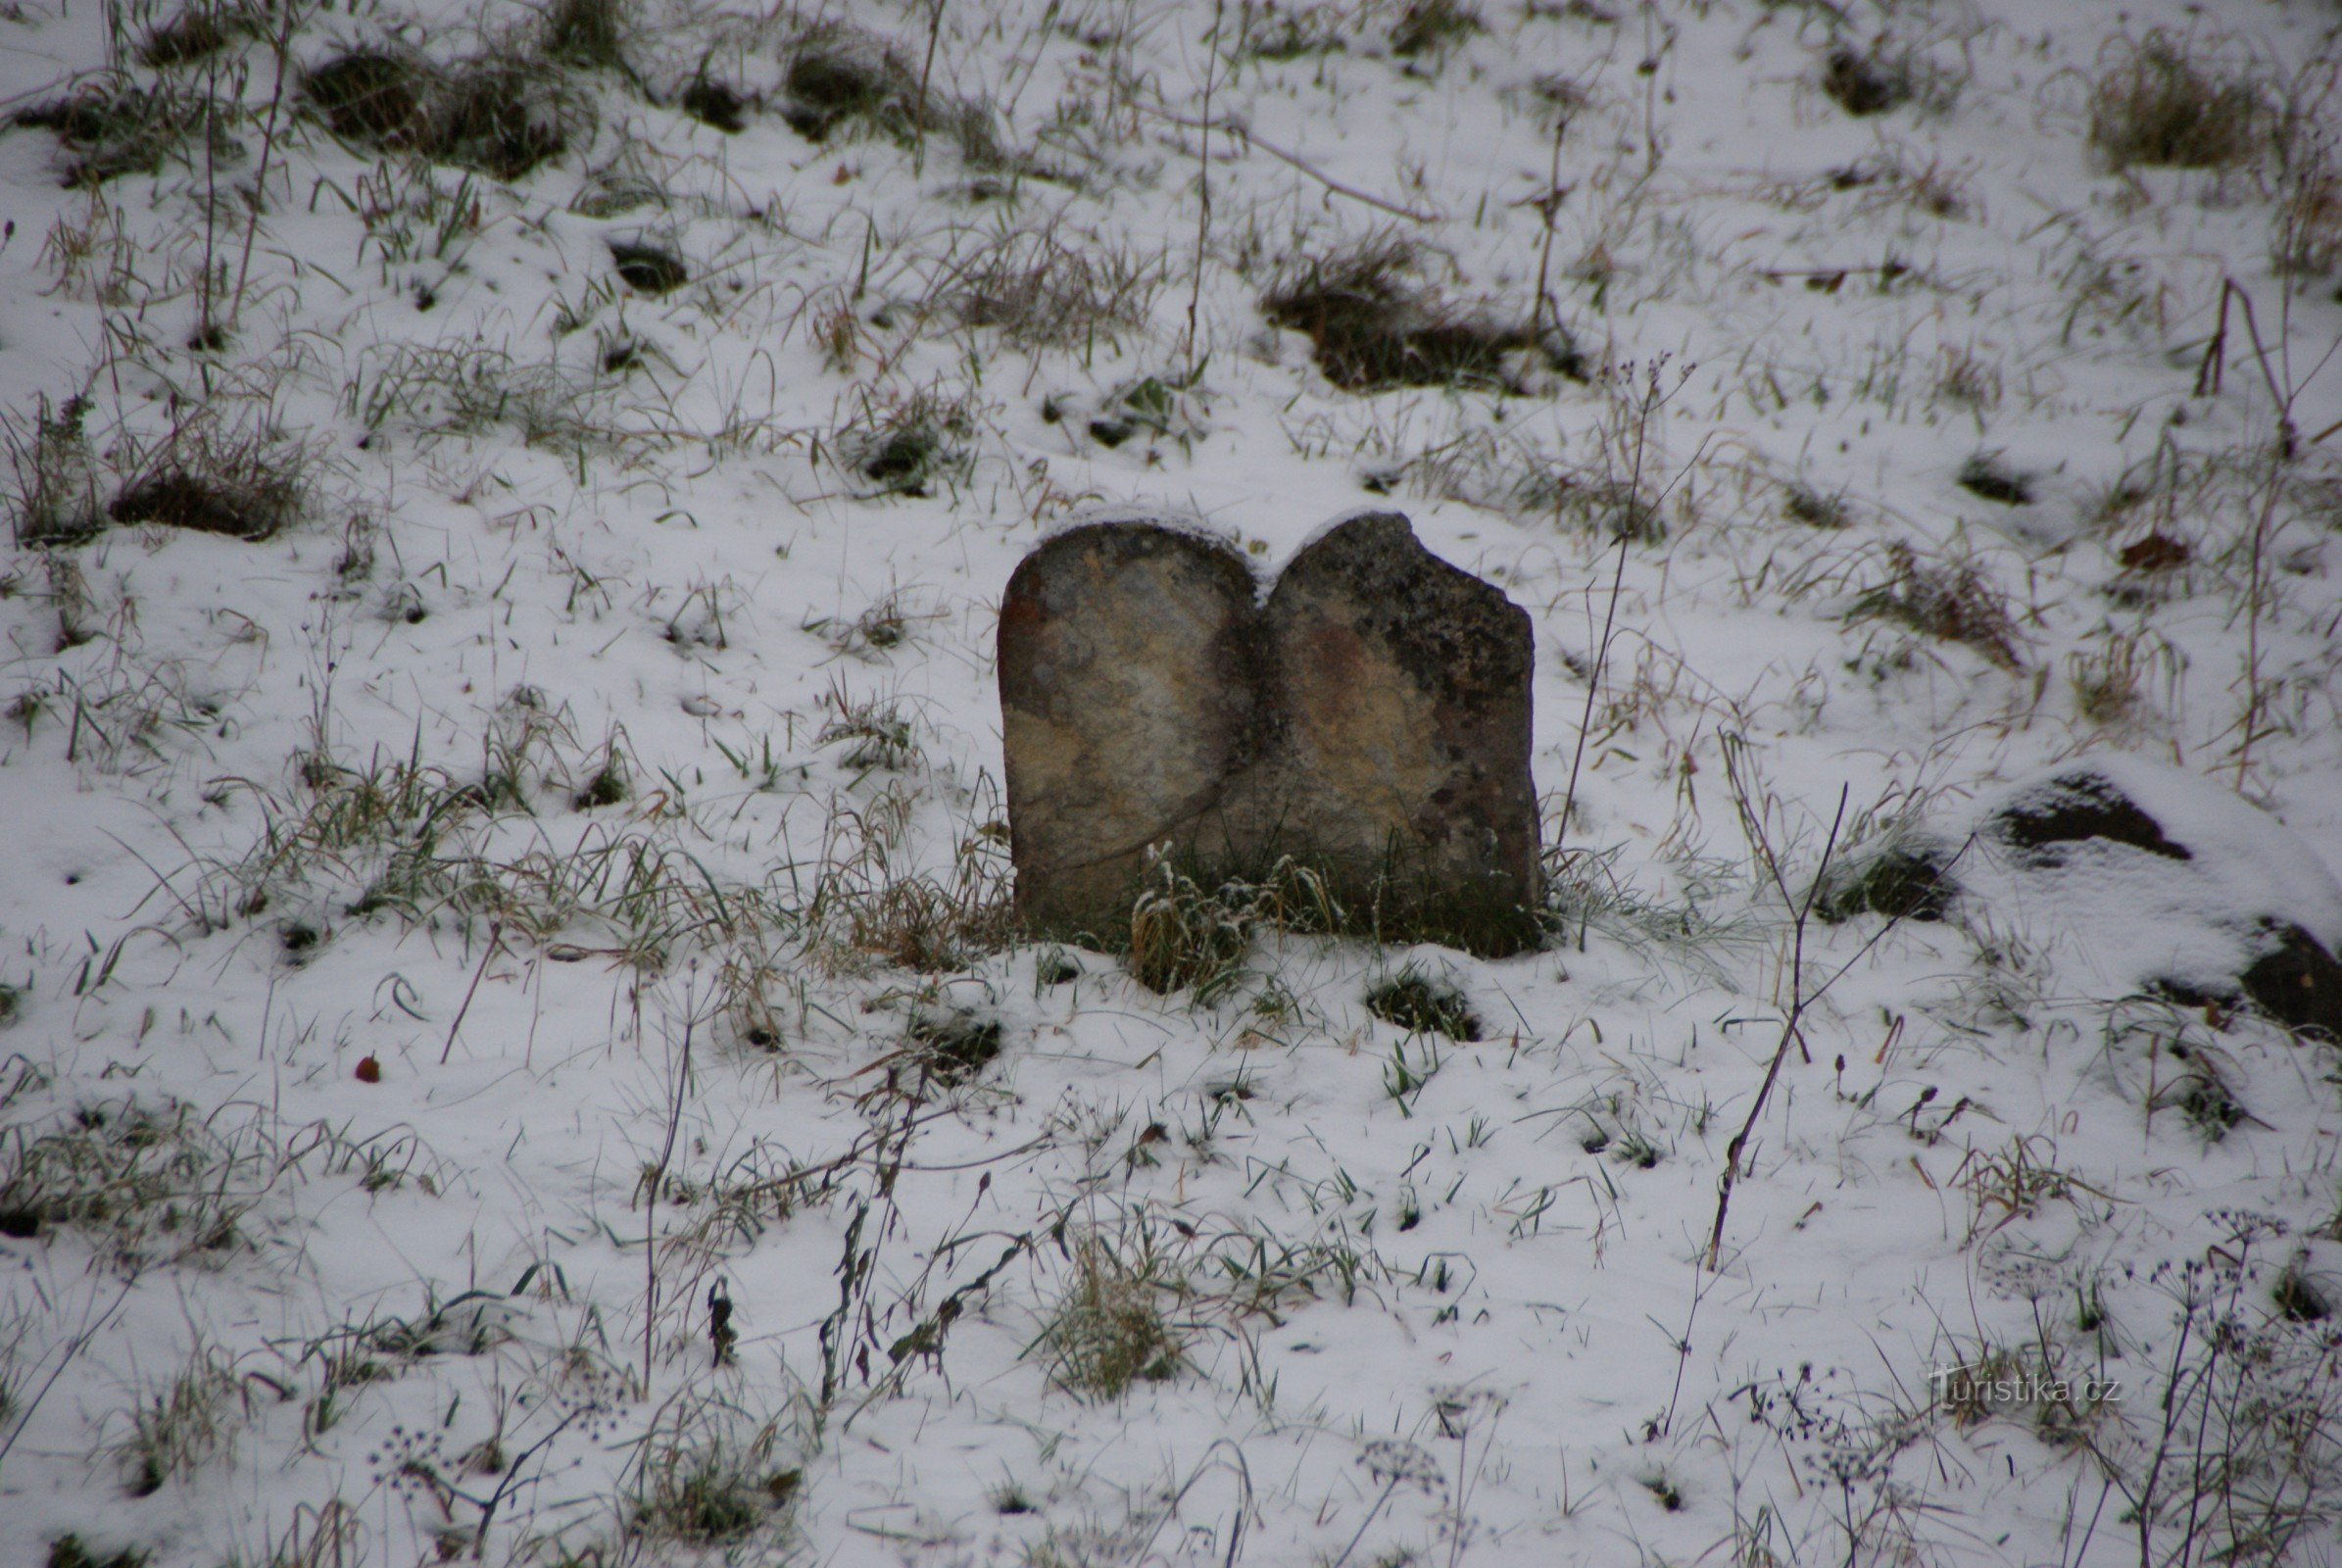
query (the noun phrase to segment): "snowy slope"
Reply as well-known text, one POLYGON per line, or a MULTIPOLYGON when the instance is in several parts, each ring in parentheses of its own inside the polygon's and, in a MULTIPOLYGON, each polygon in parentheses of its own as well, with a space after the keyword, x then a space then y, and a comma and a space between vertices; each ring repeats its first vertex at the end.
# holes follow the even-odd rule
POLYGON ((0 154, 0 411, 16 473, 1 578, 0 1561, 225 1563, 2060 1563, 2329 1560, 2342 1524, 2336 1046, 2142 994, 2141 929, 2224 963, 2219 920, 2255 900, 2333 944, 2342 840, 2342 110, 2334 9, 2312 0, 1480 1, 998 0, 733 12, 688 5, 234 11, 215 51, 153 45, 175 12, 25 1, 1 12, 0 154), (1072 518, 1159 512, 1240 540, 1266 579, 1328 520, 1398 505, 1433 550, 1494 580, 1533 614, 1555 941, 1511 960, 1257 930, 1240 974, 1202 996, 1143 989, 1114 955, 1020 941, 1008 922, 993 613, 1017 560, 1072 518), (1824 863, 1904 821, 1971 821, 2016 782, 2087 753, 2208 827, 2222 904, 2099 877, 2050 900, 1983 867, 1946 922, 1800 919, 1824 863), (1261 310, 1278 285, 1400 239, 1439 318, 1534 329, 1457 376, 1362 390, 1261 310), (2124 73, 2213 106, 2179 168, 2122 152, 2124 73), (256 540, 140 518, 139 485, 181 473, 232 484, 256 540), (1471 1043, 1379 1017, 1368 995, 1406 974, 1454 987, 1480 1019, 1471 1043), (806 60, 858 62, 866 86, 840 109, 806 60), (2018 1399, 1936 1374, 1979 1363, 2018 1399))

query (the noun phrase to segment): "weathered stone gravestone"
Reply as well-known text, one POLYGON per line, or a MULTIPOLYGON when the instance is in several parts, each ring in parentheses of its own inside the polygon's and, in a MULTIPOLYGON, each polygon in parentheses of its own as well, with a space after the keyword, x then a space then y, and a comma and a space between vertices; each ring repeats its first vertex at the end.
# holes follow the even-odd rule
POLYGON ((1012 575, 1002 605, 998 647, 1011 840, 1020 911, 1045 931, 1108 933, 1124 925, 1154 850, 1206 886, 1227 875, 1258 879, 1286 856, 1321 873, 1353 926, 1392 940, 1437 940, 1494 956, 1534 942, 1540 890, 1537 810, 1530 767, 1533 639, 1529 616, 1496 588, 1426 552, 1402 514, 1374 513, 1342 521, 1295 556, 1264 603, 1245 559, 1216 540, 1152 521, 1102 522, 1074 528, 1037 547, 1012 575))

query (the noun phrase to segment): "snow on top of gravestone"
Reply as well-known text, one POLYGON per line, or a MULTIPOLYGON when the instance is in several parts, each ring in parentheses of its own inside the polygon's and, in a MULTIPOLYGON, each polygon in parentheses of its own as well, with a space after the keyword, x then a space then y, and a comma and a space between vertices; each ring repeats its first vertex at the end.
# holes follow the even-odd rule
POLYGON ((1990 846, 1972 887, 1986 908, 2017 914, 2037 938, 2066 939, 2103 978, 2126 986, 2164 978, 2218 989, 2237 975, 2267 945, 2265 926, 2295 924, 2331 948, 2342 941, 2342 887, 2310 847, 2277 820, 2202 775, 2136 756, 2102 753, 2046 769, 1987 798, 1976 819, 1980 846, 1990 846), (2037 810, 2098 780, 2148 817, 2165 846, 2159 849, 2098 836, 2061 838, 2031 849, 2012 840, 2008 824, 2030 809, 2037 810))
POLYGON ((1062 536, 1090 527, 1111 525, 1144 526, 1186 537, 1227 552, 1241 563, 1255 584, 1256 597, 1265 595, 1268 585, 1236 530, 1192 514, 1157 512, 1125 504, 1121 505, 1095 505, 1079 508, 1061 519, 1044 527, 1033 549, 1037 551, 1062 536))
POLYGON ((1337 514, 1308 531, 1295 547, 1288 553, 1280 565, 1280 571, 1337 530, 1347 524, 1362 518, 1381 515, 1398 515, 1413 532, 1413 520, 1390 505, 1355 507, 1337 514))

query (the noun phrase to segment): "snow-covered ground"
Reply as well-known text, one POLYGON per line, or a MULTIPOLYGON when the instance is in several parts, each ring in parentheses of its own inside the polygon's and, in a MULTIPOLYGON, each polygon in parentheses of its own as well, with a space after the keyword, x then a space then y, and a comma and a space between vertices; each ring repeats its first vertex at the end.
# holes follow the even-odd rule
POLYGON ((2342 1054, 2247 1010, 2163 1001, 2144 982, 2232 974, 2258 917, 2341 939, 2342 690, 2342 18, 2321 0, 923 0, 745 11, 639 0, 516 7, 12 4, 1 24, 0 158, 0 410, 14 469, 0 577, 0 1561, 176 1565, 663 1562, 1374 1564, 2331 1562, 2342 1540, 2342 1054), (1554 942, 1500 962, 1257 928, 1238 975, 1163 997, 1108 954, 1018 939, 1010 924, 993 639, 1001 585, 1045 532, 1102 508, 1202 523, 1275 567, 1330 517, 1397 505, 1431 545, 1532 612, 1554 942), (2020 779, 2107 752, 2196 864, 2116 848, 2033 879, 1973 844, 1947 920, 1800 918, 1825 860, 1967 824, 2020 779), (1352 292, 1495 340, 1440 371, 1453 333, 1319 360, 1266 298, 1342 270, 1352 292), (1477 1042, 1383 1018, 1368 994, 1409 975, 1462 995, 1477 1042))

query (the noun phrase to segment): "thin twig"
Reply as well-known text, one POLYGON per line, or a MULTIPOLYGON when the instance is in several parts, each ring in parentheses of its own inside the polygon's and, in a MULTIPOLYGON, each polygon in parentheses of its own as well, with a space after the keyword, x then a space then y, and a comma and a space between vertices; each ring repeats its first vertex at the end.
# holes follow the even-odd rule
MULTIPOLYGON (((1816 877, 1802 905, 1795 905, 1790 969, 1790 1004, 1784 1017, 1781 1037, 1745 1121, 1728 1145, 1726 1165, 1719 1181, 1719 1199, 1705 1260, 1708 1271, 1716 1272, 1731 1199, 1740 1170, 1742 1154, 1775 1086, 1792 1042, 1800 1043, 1799 1024, 1808 1001, 1802 987, 1802 952, 1807 924, 1817 897, 1827 878, 1846 808, 1849 789, 1843 785, 1816 877)), ((1761 822, 1750 816, 1755 840, 1775 886, 1787 899, 1786 885, 1761 822)))
POLYGON ((657 1316, 657 1250, 656 1205, 677 1141, 683 1102, 689 1080, 691 1053, 696 1017, 695 999, 687 988, 684 1030, 677 1072, 670 1100, 669 1120, 660 1156, 647 1178, 645 1256, 646 1280, 643 1391, 647 1398, 652 1385, 654 1341, 657 1316))
MULTIPOLYGON (((1801 905, 1787 897, 1786 884, 1760 823, 1750 817, 1761 856, 1776 886, 1796 908, 1791 965, 1791 1005, 1784 1018, 1781 1037, 1749 1114, 1727 1148, 1727 1164, 1719 1182, 1719 1199, 1704 1263, 1709 1272, 1717 1271, 1730 1200, 1741 1169, 1746 1146, 1767 1103, 1792 1042, 1805 1049, 1799 1027, 1803 1012, 1824 996, 1906 918, 1903 912, 1894 913, 1808 997, 1802 987, 1802 951, 1805 932, 1820 893, 1825 886, 1846 808, 1847 792, 1844 785, 1818 871, 1801 905)), ((1939 883, 1951 872, 1975 842, 1973 834, 1934 876, 1939 883)))
POLYGON ((1202 99, 1202 119, 1199 136, 1198 211, 1195 249, 1187 313, 1184 352, 1186 384, 1192 388, 1197 375, 1196 345, 1201 280, 1211 214, 1209 138, 1212 126, 1211 106, 1214 93, 1225 0, 1214 0, 1212 24, 1206 55, 1202 99))
POLYGON ((1327 189, 1412 221, 1429 224, 1446 220, 1444 215, 1409 208, 1334 178, 1294 153, 1257 136, 1244 122, 1230 117, 1204 122, 1164 109, 1134 106, 1144 113, 1190 129, 1201 131, 1216 130, 1256 147, 1321 183, 1327 189))
POLYGON ((493 923, 486 948, 452 1024, 439 1060, 443 1066, 448 1062, 459 1032, 488 966, 501 944, 502 920, 493 923))

